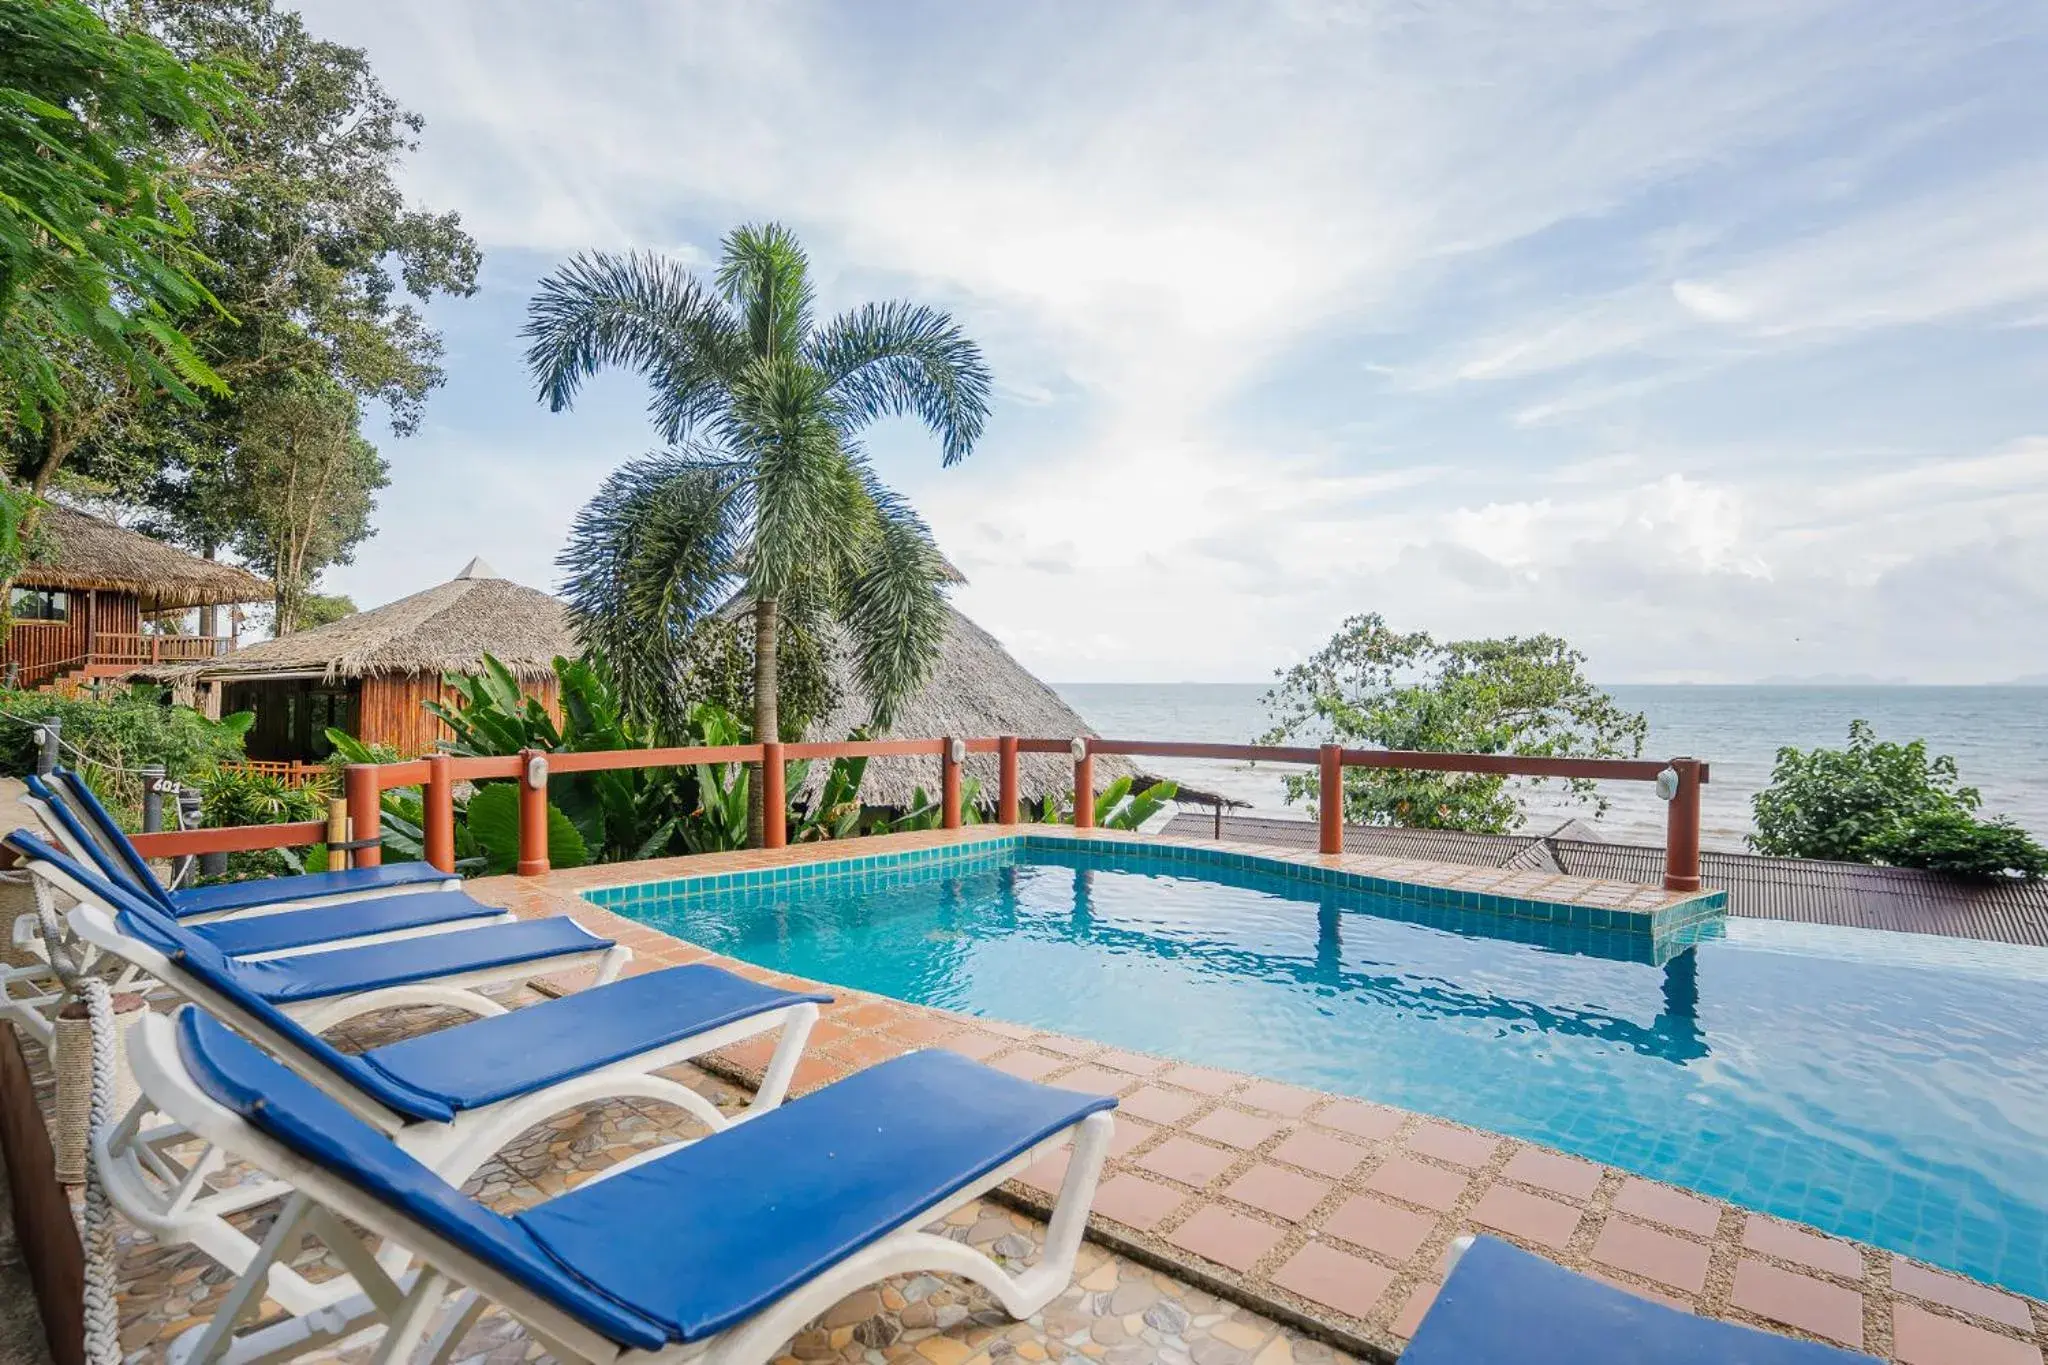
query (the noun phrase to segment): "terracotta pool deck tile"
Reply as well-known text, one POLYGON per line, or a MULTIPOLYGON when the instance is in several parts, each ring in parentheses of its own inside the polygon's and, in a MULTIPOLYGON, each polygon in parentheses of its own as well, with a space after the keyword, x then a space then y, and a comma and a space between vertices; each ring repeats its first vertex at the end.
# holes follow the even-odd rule
POLYGON ((1909 1303, 1900 1303, 1895 1307, 1893 1327, 1893 1357, 1905 1365, 2042 1365, 2043 1353, 2037 1346, 1964 1322, 1932 1313, 1909 1303))
POLYGON ((1290 1118, 1299 1118, 1324 1097, 1315 1092, 1273 1081, 1259 1080, 1235 1096, 1237 1103, 1290 1118))
POLYGON ((1178 1189, 1128 1173, 1117 1173, 1104 1180, 1098 1187, 1093 1208, 1096 1213, 1143 1232, 1150 1232, 1178 1209, 1188 1196, 1178 1189))
POLYGON ((1164 1083, 1211 1097, 1221 1097, 1243 1085, 1248 1078, 1240 1074, 1183 1064, 1175 1064, 1157 1078, 1164 1083))
POLYGON ((1175 1135, 1133 1162, 1137 1167, 1167 1178, 1198 1187, 1207 1185, 1237 1161, 1237 1152, 1215 1147, 1175 1135))
POLYGON ((1202 1106, 1202 1101, 1195 1097, 1166 1090, 1148 1084, 1120 1099, 1120 1109, 1144 1120, 1164 1124, 1175 1124, 1202 1106))
POLYGON ((1594 1163, 1533 1147, 1523 1147, 1513 1155, 1501 1173, 1504 1178, 1582 1202, 1591 1197, 1602 1180, 1602 1168, 1594 1163))
POLYGON ((1743 1245, 1747 1248, 1776 1258, 1852 1280, 1862 1280, 1865 1275, 1863 1257, 1853 1244, 1809 1232, 1761 1215, 1749 1214, 1744 1223, 1743 1245))
POLYGON ((1560 1251, 1568 1246, 1583 1217, 1580 1207, 1541 1196, 1524 1192, 1506 1184, 1495 1184, 1488 1188, 1468 1216, 1473 1223, 1553 1251, 1560 1251))
POLYGON ((1352 1174, 1371 1154, 1368 1149, 1330 1134, 1312 1129, 1302 1129, 1294 1132, 1268 1154, 1271 1158, 1340 1180, 1352 1174))
POLYGON ((857 1034, 848 1036, 821 1049, 827 1054, 849 1064, 851 1068, 858 1070, 902 1055, 911 1049, 905 1044, 891 1037, 877 1034, 857 1034))
POLYGON ((1060 1150, 1034 1163, 1017 1176, 1017 1180, 1047 1195, 1056 1194, 1060 1188, 1071 1160, 1072 1150, 1069 1146, 1060 1150))
POLYGON ((1730 1299, 1731 1306, 1769 1320, 1808 1332, 1853 1349, 1861 1349, 1864 1342, 1864 1302, 1861 1294, 1812 1277, 1745 1258, 1736 1265, 1730 1299))
POLYGON ((1584 1271, 1592 1278, 1626 1292, 1649 1299, 1680 1311, 1697 1312, 1697 1307, 1693 1300, 1671 1292, 1668 1288, 1626 1277, 1595 1264, 1584 1271))
POLYGON ((1248 1270, 1284 1237, 1284 1231, 1245 1215, 1211 1204, 1204 1204, 1178 1227, 1166 1235, 1166 1241, 1205 1259, 1241 1272, 1248 1270))
POLYGON ((1710 1257, 1710 1247, 1626 1218, 1614 1217, 1607 1219, 1590 1253, 1594 1260, 1694 1295, 1704 1289, 1710 1257))
POLYGON ((1029 1040, 1034 1047, 1060 1053, 1069 1057, 1080 1058, 1103 1050, 1100 1044, 1062 1035, 1044 1032, 1035 1032, 1029 1040))
POLYGON ((1367 1189, 1441 1212, 1448 1212, 1455 1207, 1470 1183, 1466 1176, 1396 1154, 1388 1158, 1369 1174, 1364 1183, 1367 1189))
POLYGON ((936 1045, 977 1061, 984 1061, 1010 1045, 1009 1040, 976 1030, 956 1032, 939 1040, 936 1045))
POLYGON ((1312 1242, 1301 1249, 1274 1272, 1272 1281, 1285 1289, 1356 1318, 1368 1318, 1396 1278, 1395 1273, 1367 1259, 1312 1242))
POLYGON ((1501 1145, 1501 1139, 1433 1121, 1423 1123, 1405 1139, 1405 1145, 1413 1152, 1472 1170, 1484 1167, 1501 1145))
POLYGON ((1440 1221, 1439 1215, 1421 1213, 1369 1195, 1354 1195, 1323 1221, 1321 1232, 1384 1256, 1396 1263, 1408 1261, 1435 1232, 1440 1221))
POLYGON ((1262 1163, 1251 1168, 1227 1185, 1221 1193, 1232 1199, 1284 1219, 1296 1221, 1306 1217, 1335 1188, 1330 1182, 1272 1165, 1262 1163))
POLYGON ((1038 1080, 1067 1065, 1069 1059, 1028 1049, 1021 1049, 1001 1054, 988 1060, 987 1064, 1006 1073, 1028 1080, 1038 1080))
POLYGON ((1132 1085, 1135 1078, 1125 1073, 1108 1070, 1092 1064, 1085 1064, 1059 1076, 1049 1083, 1062 1088, 1092 1094, 1115 1096, 1120 1091, 1132 1085))
POLYGON ((1713 1236, 1719 1224, 1722 1205, 1711 1200, 1631 1176, 1624 1183, 1612 1204, 1616 1211, 1641 1219, 1702 1236, 1713 1236))
POLYGON ((2016 1296, 1920 1265, 1895 1256, 1892 1260, 1891 1281, 1895 1291, 2004 1324, 2025 1331, 2033 1331, 2033 1321, 2026 1302, 2016 1296))
POLYGON ((1441 1281, 1428 1281, 1410 1290, 1390 1325, 1397 1337, 1407 1338, 1413 1336, 1442 1286, 1441 1281))
POLYGON ((1123 1158, 1158 1134, 1161 1130, 1157 1126, 1141 1122, 1118 1110, 1116 1114, 1108 1151, 1111 1159, 1123 1158))
POLYGON ((1391 1138, 1405 1123, 1408 1116, 1400 1111, 1378 1105, 1353 1100, 1342 1100, 1330 1104, 1310 1115, 1308 1122, 1370 1140, 1391 1138))
POLYGON ((1133 1052, 1110 1048, 1095 1055, 1091 1060, 1098 1065, 1140 1076, 1153 1076, 1173 1065, 1169 1060, 1133 1052))
POLYGON ((1243 1150, 1255 1148, 1286 1126, 1282 1121, 1245 1113, 1229 1108, 1219 1108, 1189 1125, 1187 1131, 1197 1136, 1243 1150))

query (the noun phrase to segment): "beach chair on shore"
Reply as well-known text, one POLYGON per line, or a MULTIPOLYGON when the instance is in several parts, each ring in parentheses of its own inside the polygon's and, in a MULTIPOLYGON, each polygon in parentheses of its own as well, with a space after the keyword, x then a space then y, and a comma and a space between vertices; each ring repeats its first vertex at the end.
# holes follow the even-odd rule
POLYGON ((1455 1265, 1400 1359, 1400 1365, 1880 1365, 1874 1357, 1695 1315, 1613 1287, 1490 1237, 1460 1238, 1455 1265))
POLYGON ((411 893, 458 890, 461 879, 424 863, 407 862, 178 890, 167 889, 88 785, 73 772, 58 768, 49 775, 26 778, 28 793, 22 799, 72 858, 96 869, 111 882, 180 919, 197 921, 224 916, 268 913, 309 906, 411 893))
POLYGON ((484 1306, 499 1304, 560 1359, 744 1365, 769 1360, 802 1325, 853 1291, 889 1276, 922 1271, 960 1275, 986 1287, 1013 1317, 1036 1313, 1067 1286, 1111 1133, 1113 1100, 1029 1083, 948 1052, 922 1051, 879 1064, 743 1124, 643 1162, 629 1163, 509 1217, 482 1206, 278 1062, 189 1006, 172 1019, 146 1015, 131 1035, 129 1056, 148 1100, 206 1141, 272 1174, 293 1190, 262 1245, 211 1322, 180 1340, 171 1358, 184 1364, 288 1359, 375 1319, 386 1325, 373 1359, 446 1362, 484 1306), (922 1229, 1071 1141, 1075 1147, 1037 1264, 1015 1273, 973 1248, 922 1229), (235 1338, 236 1322, 264 1298, 274 1262, 310 1234, 342 1261, 352 1298, 329 1312, 295 1316, 235 1338), (393 1274, 341 1220, 414 1252, 418 1265, 393 1274))

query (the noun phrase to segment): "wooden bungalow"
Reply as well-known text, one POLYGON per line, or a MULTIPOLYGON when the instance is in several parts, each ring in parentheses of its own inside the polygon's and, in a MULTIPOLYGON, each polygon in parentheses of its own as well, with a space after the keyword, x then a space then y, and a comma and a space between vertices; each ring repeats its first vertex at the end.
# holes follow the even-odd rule
POLYGON ((185 633, 175 628, 190 609, 259 602, 272 597, 271 585, 240 567, 205 559, 78 510, 52 503, 40 516, 41 554, 16 575, 11 591, 12 622, 0 651, 0 673, 19 688, 65 687, 97 679, 118 678, 148 667, 225 657, 236 645, 233 611, 227 633, 185 633))
POLYGON ((425 709, 425 702, 447 698, 446 675, 474 675, 487 652, 513 670, 528 693, 552 701, 557 688, 551 662, 558 655, 578 652, 557 599, 500 577, 479 558, 449 582, 317 628, 255 644, 217 662, 183 671, 178 683, 195 687, 199 704, 212 715, 248 710, 257 716, 245 745, 250 759, 266 763, 315 762, 332 751, 324 733, 330 726, 410 757, 432 750, 448 729, 425 709))

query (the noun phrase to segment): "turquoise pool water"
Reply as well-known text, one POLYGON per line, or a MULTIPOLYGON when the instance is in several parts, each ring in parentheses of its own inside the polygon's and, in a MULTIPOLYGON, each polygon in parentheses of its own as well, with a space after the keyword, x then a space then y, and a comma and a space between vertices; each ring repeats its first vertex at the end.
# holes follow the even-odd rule
POLYGON ((768 887, 654 888, 612 908, 725 954, 812 978, 1397 1105, 1540 1142, 1910 1255, 2032 1295, 2048 1294, 2048 950, 1742 920, 1661 966, 1629 960, 1630 946, 1581 933, 1500 938, 1474 931, 1475 918, 1242 868, 1195 869, 1135 850, 1069 851, 1029 848, 896 870, 768 887))

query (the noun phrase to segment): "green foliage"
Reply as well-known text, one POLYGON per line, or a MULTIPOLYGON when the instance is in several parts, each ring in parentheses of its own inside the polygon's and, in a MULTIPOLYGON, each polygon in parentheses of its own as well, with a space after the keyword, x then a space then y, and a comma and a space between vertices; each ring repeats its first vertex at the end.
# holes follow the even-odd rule
MULTIPOLYGON (((513 871, 519 856, 518 788, 516 783, 494 783, 477 788, 467 803, 463 824, 482 850, 487 873, 499 874, 513 871)), ((553 868, 574 868, 590 862, 589 850, 581 834, 560 808, 550 802, 547 809, 549 862, 553 868)))
MULTIPOLYGON (((1135 793, 1133 778, 1126 776, 1117 779, 1095 796, 1095 825, 1103 829, 1135 831, 1178 795, 1178 783, 1162 779, 1135 793)), ((1027 812, 1027 819, 1042 824, 1072 824, 1073 790, 1047 796, 1033 812, 1027 812)))
MULTIPOLYGON (((817 798, 793 813, 789 826, 789 843, 801 843, 854 837, 859 833, 863 809, 859 794, 868 761, 865 757, 840 757, 831 763, 817 798)), ((789 764, 785 790, 798 792, 807 784, 811 766, 810 759, 789 764)), ((865 731, 857 729, 848 739, 857 741, 869 738, 865 731)))
POLYGON ((329 624, 356 614, 358 609, 352 599, 346 595, 305 592, 300 597, 297 616, 292 626, 293 630, 306 630, 329 624))
MULTIPOLYGON (((195 784, 201 794, 202 823, 209 828, 292 823, 325 818, 328 793, 325 785, 316 783, 293 787, 274 776, 223 766, 202 775, 195 784)), ((238 880, 254 877, 289 875, 307 870, 307 862, 290 850, 261 850, 233 853, 228 856, 229 879, 238 880)), ((324 866, 325 846, 316 846, 311 862, 324 866)))
MULTIPOLYGON (((692 853, 728 851, 749 846, 749 768, 735 764, 699 764, 694 766, 694 807, 677 829, 685 848, 692 853)), ((693 746, 716 747, 749 742, 742 721, 710 703, 697 703, 688 717, 697 734, 688 742, 693 746)))
MULTIPOLYGON (((194 709, 165 704, 160 688, 139 687, 100 698, 66 698, 53 693, 0 691, 0 771, 17 776, 35 771, 36 751, 32 724, 15 724, 58 717, 65 741, 87 756, 78 767, 113 804, 129 811, 140 809, 141 780, 126 770, 162 763, 170 779, 195 784, 222 764, 242 760, 244 737, 255 717, 244 711, 213 722, 194 709)), ((71 767, 75 760, 67 753, 63 764, 71 767)))
POLYGON ((1782 748, 1778 751, 1769 785, 1751 799, 1756 832, 1748 842, 1763 854, 1919 867, 1962 875, 1994 876, 2010 872, 2034 878, 2048 873, 2048 851, 2010 822, 1979 820, 1980 792, 1963 784, 1953 756, 1930 756, 1923 740, 1902 744, 1877 740, 1873 727, 1861 719, 1851 722, 1846 750, 1782 748))
MULTIPOLYGON (((1397 634, 1375 613, 1351 618, 1315 656, 1285 671, 1265 701, 1276 722, 1260 739, 1269 744, 1338 742, 1352 747, 1553 757, 1638 757, 1648 729, 1643 715, 1625 711, 1583 675, 1584 656, 1561 639, 1546 635, 1438 643, 1426 633, 1397 634)), ((1345 819, 1351 822, 1503 833, 1518 825, 1521 813, 1505 776, 1354 768, 1345 773, 1345 819)), ((1315 801, 1318 779, 1313 774, 1286 778, 1289 800, 1315 801)), ((1590 781, 1570 779, 1571 795, 1604 813, 1606 801, 1590 781)))
POLYGON ((173 137, 204 147, 217 140, 219 120, 237 110, 218 68, 187 64, 145 32, 111 26, 94 8, 77 0, 37 0, 0 6, 0 430, 42 431, 46 412, 76 406, 71 376, 80 363, 101 366, 130 386, 195 402, 201 391, 224 393, 226 387, 178 325, 186 317, 214 312, 218 306, 194 274, 204 260, 192 249, 190 212, 165 149, 173 137))
MULTIPOLYGON (((922 786, 914 787, 910 808, 891 818, 885 817, 875 822, 874 833, 897 833, 943 828, 944 813, 942 801, 943 793, 931 796, 922 786)), ((961 791, 961 813, 963 826, 982 823, 979 779, 964 777, 961 791)))
MULTIPOLYGON (((990 378, 977 348, 944 312, 903 303, 869 305, 818 325, 807 259, 792 233, 774 223, 729 233, 714 278, 707 283, 656 255, 584 253, 544 280, 528 311, 528 366, 553 410, 568 408, 587 377, 610 366, 638 370, 652 385, 650 415, 670 450, 621 468, 580 513, 561 559, 572 624, 585 644, 612 659, 628 709, 638 717, 672 725, 683 707, 705 695, 687 688, 692 637, 736 595, 752 608, 755 662, 749 694, 756 733, 783 734, 779 670, 785 634, 816 642, 836 626, 880 730, 929 677, 945 632, 944 565, 922 520, 878 479, 855 439, 862 428, 884 415, 914 415, 939 437, 948 466, 971 452, 986 419, 990 378)), ((699 648, 715 662, 721 643, 712 639, 699 648)), ((722 702, 738 699, 728 669, 722 702)))

